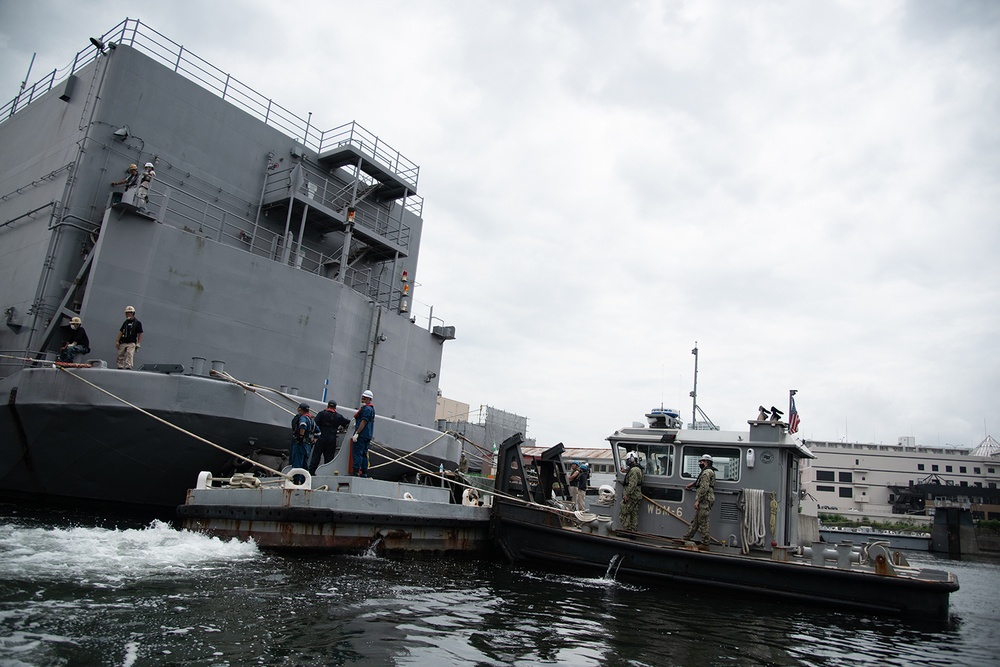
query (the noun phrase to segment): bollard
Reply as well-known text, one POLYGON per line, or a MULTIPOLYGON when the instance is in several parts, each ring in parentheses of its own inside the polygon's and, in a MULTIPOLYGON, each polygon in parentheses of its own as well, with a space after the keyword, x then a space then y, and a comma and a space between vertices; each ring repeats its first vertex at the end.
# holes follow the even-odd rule
POLYGON ((853 541, 845 540, 836 545, 837 553, 837 567, 841 569, 850 569, 851 557, 853 549, 853 541))
POLYGON ((814 541, 812 544, 812 565, 822 566, 824 563, 825 553, 824 555, 825 544, 824 542, 814 541))

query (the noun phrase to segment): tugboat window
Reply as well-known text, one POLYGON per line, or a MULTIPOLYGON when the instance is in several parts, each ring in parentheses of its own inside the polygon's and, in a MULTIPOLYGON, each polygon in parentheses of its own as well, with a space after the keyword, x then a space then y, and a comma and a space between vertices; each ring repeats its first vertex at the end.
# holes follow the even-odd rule
POLYGON ((681 463, 681 477, 696 479, 700 470, 698 462, 702 455, 707 454, 713 456, 713 466, 716 470, 717 480, 736 481, 740 480, 740 448, 708 447, 699 447, 693 446, 683 448, 683 457, 681 463))
POLYGON ((674 445, 660 444, 625 444, 619 446, 619 460, 624 461, 628 449, 637 451, 640 457, 640 461, 645 475, 669 476, 673 475, 674 445))

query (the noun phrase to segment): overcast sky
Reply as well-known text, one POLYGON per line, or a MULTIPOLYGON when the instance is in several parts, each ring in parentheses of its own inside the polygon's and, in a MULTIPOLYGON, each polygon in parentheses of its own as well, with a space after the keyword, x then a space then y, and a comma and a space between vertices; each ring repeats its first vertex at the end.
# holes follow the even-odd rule
POLYGON ((0 0, 0 98, 13 99, 36 51, 32 80, 68 64, 77 51, 128 16, 140 20, 282 105, 324 130, 354 119, 420 165, 419 193, 426 199, 415 314, 432 313, 457 329, 457 339, 447 343, 439 386, 447 397, 528 416, 528 434, 541 445, 602 446, 607 435, 661 404, 678 408, 689 422, 695 341, 699 348, 698 404, 722 428, 744 428, 759 404, 787 409, 788 389, 796 389, 803 438, 890 443, 911 434, 919 444, 977 446, 988 433, 1000 438, 1000 2, 975 0, 894 2, 459 1, 172 2, 146 3, 0 0))

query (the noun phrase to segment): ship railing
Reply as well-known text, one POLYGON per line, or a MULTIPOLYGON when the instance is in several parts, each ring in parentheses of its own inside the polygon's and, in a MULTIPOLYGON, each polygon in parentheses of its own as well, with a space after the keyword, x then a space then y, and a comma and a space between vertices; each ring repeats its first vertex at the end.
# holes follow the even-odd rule
MULTIPOLYGON (((354 183, 343 184, 328 178, 320 171, 310 165, 303 164, 301 182, 297 186, 296 193, 305 200, 312 200, 327 209, 343 215, 351 204, 354 193, 354 183)), ((404 248, 409 248, 410 227, 402 223, 397 214, 393 215, 392 208, 368 201, 357 201, 355 205, 355 223, 404 248)), ((264 201, 274 201, 277 197, 290 196, 294 178, 294 167, 268 173, 264 190, 264 201)), ((374 180, 369 178, 359 178, 358 194, 375 184, 374 180)), ((406 209, 418 215, 418 211, 407 205, 406 209)), ((423 205, 421 200, 417 204, 423 205)))
POLYGON ((320 135, 319 153, 347 145, 351 145, 358 149, 362 154, 385 167, 389 168, 397 177, 409 184, 416 190, 419 174, 419 167, 414 163, 406 158, 397 150, 388 145, 377 136, 355 122, 355 120, 332 129, 323 131, 320 135))
MULTIPOLYGON (((288 265, 331 280, 339 278, 341 253, 323 248, 306 239, 299 244, 296 230, 291 232, 287 240, 281 233, 263 226, 255 226, 252 220, 193 195, 166 187, 161 189, 156 180, 150 194, 150 200, 157 217, 165 224, 275 262, 283 262, 287 249, 288 265), (157 207, 165 207, 161 212, 157 207)), ((378 277, 368 265, 360 268, 347 266, 343 282, 354 290, 390 309, 397 309, 403 296, 398 286, 388 278, 379 277, 387 272, 380 272, 378 277)))
MULTIPOLYGON (((153 58, 179 74, 221 97, 318 153, 348 143, 354 145, 366 156, 389 170, 416 190, 420 168, 378 137, 353 121, 329 130, 319 130, 311 125, 311 116, 302 118, 252 88, 136 19, 126 19, 101 36, 100 41, 105 45, 115 43, 127 45, 153 58)), ((53 70, 20 91, 17 96, 0 108, 0 124, 62 81, 95 61, 101 52, 94 46, 87 46, 76 54, 68 66, 53 70)))

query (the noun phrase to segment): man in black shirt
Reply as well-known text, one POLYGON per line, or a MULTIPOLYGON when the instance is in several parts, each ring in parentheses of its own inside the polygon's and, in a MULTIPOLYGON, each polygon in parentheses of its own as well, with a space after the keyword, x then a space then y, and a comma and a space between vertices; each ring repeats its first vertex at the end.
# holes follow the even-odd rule
POLYGON ((320 464, 321 455, 324 463, 332 461, 337 449, 340 428, 346 428, 350 423, 349 419, 339 414, 336 410, 337 405, 336 401, 330 401, 327 408, 316 415, 315 421, 321 433, 318 441, 313 447, 308 469, 313 475, 320 464))
POLYGON ((69 324, 64 334, 64 341, 58 356, 58 361, 69 363, 73 362, 77 354, 86 354, 90 352, 89 339, 82 325, 82 320, 78 317, 72 317, 69 324))
POLYGON ((117 368, 122 369, 132 369, 135 351, 140 348, 143 332, 142 323, 135 318, 135 307, 127 306, 125 310, 125 320, 121 327, 116 340, 115 346, 118 351, 117 358, 117 368))

